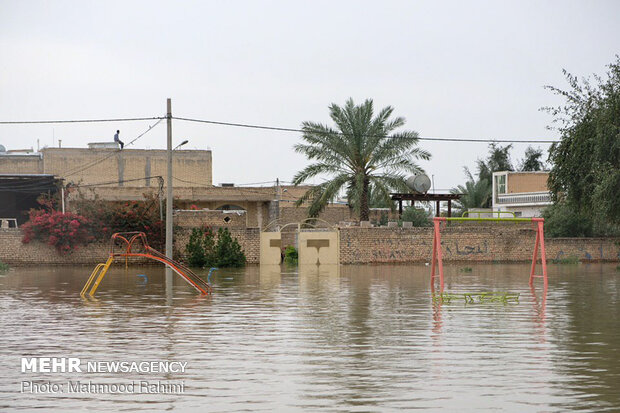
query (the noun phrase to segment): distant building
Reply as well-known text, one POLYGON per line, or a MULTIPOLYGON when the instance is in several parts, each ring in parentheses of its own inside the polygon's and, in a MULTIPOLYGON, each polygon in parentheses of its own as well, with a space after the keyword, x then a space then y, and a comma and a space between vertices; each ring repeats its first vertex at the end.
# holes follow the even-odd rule
POLYGON ((518 217, 540 217, 544 208, 552 204, 551 195, 548 189, 547 184, 549 173, 545 171, 537 172, 522 172, 502 171, 493 173, 492 194, 492 207, 493 211, 509 211, 514 213, 518 217))
MULTIPOLYGON (((116 142, 96 142, 88 144, 88 148, 42 148, 39 153, 31 150, 13 151, 0 150, 0 175, 5 174, 5 182, 0 188, 11 189, 11 197, 6 192, 0 201, 0 212, 4 211, 2 218, 17 218, 22 223, 29 208, 35 207, 38 187, 31 184, 27 186, 35 192, 30 193, 26 203, 16 190, 14 182, 47 177, 45 191, 51 191, 52 184, 66 186, 68 197, 67 208, 71 210, 71 201, 79 197, 107 202, 143 200, 145 194, 165 196, 167 169, 166 150, 125 149, 119 150, 116 142)), ((306 207, 295 208, 295 202, 311 187, 307 186, 277 186, 257 187, 239 186, 229 183, 214 187, 212 179, 212 154, 210 150, 175 150, 173 156, 174 208, 185 209, 207 209, 215 211, 244 211, 246 226, 264 228, 274 219, 298 221, 306 218, 306 207)), ((351 219, 351 210, 346 204, 331 204, 321 216, 333 223, 351 219)), ((221 217, 226 224, 230 222, 229 214, 221 217)))

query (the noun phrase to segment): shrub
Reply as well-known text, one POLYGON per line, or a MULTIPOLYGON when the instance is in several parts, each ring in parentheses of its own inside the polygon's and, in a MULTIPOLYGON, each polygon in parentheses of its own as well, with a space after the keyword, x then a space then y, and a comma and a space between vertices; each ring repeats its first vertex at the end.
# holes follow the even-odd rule
POLYGON ((43 210, 36 210, 32 209, 29 214, 29 221, 21 226, 24 236, 21 242, 28 243, 34 240, 39 240, 55 247, 59 253, 64 254, 77 249, 79 245, 85 245, 93 241, 95 238, 92 234, 91 222, 86 218, 80 215, 68 212, 64 213, 57 211, 48 212, 43 210))
POLYGON ((0 262, 0 274, 5 274, 9 269, 10 268, 8 264, 4 263, 1 260, 0 262))
POLYGON ((423 209, 420 209, 412 207, 407 207, 409 208, 404 209, 401 220, 404 222, 412 222, 413 227, 427 227, 432 225, 432 223, 427 212, 423 209))
POLYGON ((214 243, 213 234, 210 228, 194 228, 193 230, 186 248, 189 266, 198 267, 215 266, 217 260, 214 251, 214 243))
POLYGON ((190 266, 199 267, 240 267, 245 265, 246 257, 237 240, 233 239, 227 228, 219 228, 217 235, 217 242, 215 241, 213 233, 210 228, 193 228, 188 244, 186 245, 187 259, 190 266))
POLYGON ((217 267, 240 267, 245 265, 246 259, 244 252, 242 250, 240 245, 237 240, 232 238, 231 234, 227 228, 221 228, 218 230, 217 241, 215 248, 215 254, 217 258, 217 267))
POLYGON ((284 261, 286 264, 295 265, 298 263, 298 253, 297 249, 293 246, 287 246, 284 252, 285 258, 284 256, 284 261))
POLYGON ((118 203, 85 200, 75 201, 74 206, 79 213, 90 220, 95 231, 94 236, 100 240, 108 240, 113 233, 120 232, 130 232, 137 231, 145 233, 150 244, 154 249, 162 250, 165 245, 165 222, 161 220, 157 209, 158 201, 156 197, 145 197, 144 201, 134 201, 118 203))

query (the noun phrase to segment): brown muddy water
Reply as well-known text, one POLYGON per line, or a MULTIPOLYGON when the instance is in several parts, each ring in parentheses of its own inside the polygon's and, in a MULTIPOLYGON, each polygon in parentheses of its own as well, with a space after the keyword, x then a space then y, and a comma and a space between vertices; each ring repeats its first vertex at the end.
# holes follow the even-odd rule
POLYGON ((172 294, 165 294, 163 267, 113 267, 100 286, 96 300, 84 300, 78 295, 92 267, 15 268, 0 278, 0 411, 159 411, 166 410, 212 412, 249 411, 398 411, 406 409, 457 411, 620 411, 620 275, 615 264, 550 265, 548 290, 545 296, 540 279, 532 291, 528 285, 529 265, 470 265, 472 272, 461 271, 464 266, 453 265, 446 268, 446 292, 454 293, 501 291, 520 294, 518 303, 489 302, 470 304, 458 299, 442 304, 432 302, 428 266, 358 266, 290 268, 270 267, 215 271, 212 281, 216 292, 210 297, 200 297, 177 276, 172 294), (94 361, 161 361, 188 362, 183 373, 141 372, 21 372, 22 357, 77 357, 84 363, 94 361), (141 381, 183 384, 183 392, 102 394, 90 392, 68 393, 68 382, 112 383, 141 381), (22 387, 24 382, 59 384, 64 388, 58 393, 32 392, 22 387))

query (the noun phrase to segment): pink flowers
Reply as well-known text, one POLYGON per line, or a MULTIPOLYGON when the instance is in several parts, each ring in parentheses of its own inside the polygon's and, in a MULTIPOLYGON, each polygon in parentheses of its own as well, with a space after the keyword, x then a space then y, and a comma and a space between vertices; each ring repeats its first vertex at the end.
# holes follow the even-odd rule
POLYGON ((47 212, 43 210, 30 210, 30 220, 26 224, 22 225, 23 236, 22 243, 28 243, 34 240, 39 240, 55 247, 59 253, 63 254, 71 251, 77 249, 78 245, 84 245, 92 241, 94 238, 90 232, 89 221, 85 218, 79 215, 71 213, 64 213, 57 211, 47 212))

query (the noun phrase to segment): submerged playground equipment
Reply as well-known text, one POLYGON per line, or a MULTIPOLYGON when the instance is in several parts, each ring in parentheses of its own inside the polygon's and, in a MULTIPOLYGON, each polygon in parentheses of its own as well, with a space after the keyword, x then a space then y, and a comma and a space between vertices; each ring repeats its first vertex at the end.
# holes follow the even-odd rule
POLYGON ((202 294, 209 294, 213 291, 211 286, 187 267, 163 254, 149 246, 145 233, 141 232, 128 232, 124 233, 116 233, 111 236, 109 259, 104 263, 98 264, 92 272, 80 294, 83 297, 87 294, 92 297, 103 279, 109 268, 116 258, 140 257, 152 259, 160 262, 171 268, 174 271, 189 284, 202 294), (114 250, 120 248, 120 252, 114 250))
POLYGON ((431 271, 431 286, 434 291, 435 282, 437 275, 439 278, 440 292, 443 293, 444 289, 444 276, 442 256, 441 237, 441 229, 446 226, 447 222, 485 222, 489 223, 500 222, 506 222, 517 223, 530 222, 535 230, 536 234, 530 274, 529 283, 532 286, 534 278, 543 278, 545 292, 548 285, 546 255, 544 239, 544 218, 516 218, 512 212, 500 211, 495 213, 499 216, 490 218, 476 217, 469 217, 466 211, 463 217, 436 217, 433 219, 434 231, 432 256, 431 271), (535 275, 536 265, 538 258, 538 253, 539 247, 541 252, 542 275, 535 275), (501 217, 501 213, 508 214, 512 214, 512 217, 501 217))

